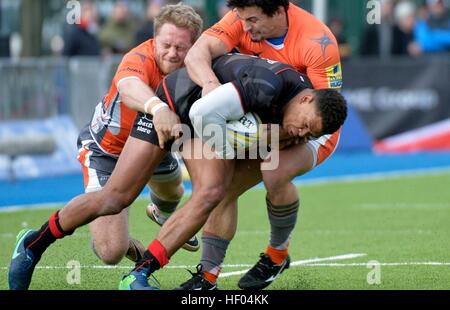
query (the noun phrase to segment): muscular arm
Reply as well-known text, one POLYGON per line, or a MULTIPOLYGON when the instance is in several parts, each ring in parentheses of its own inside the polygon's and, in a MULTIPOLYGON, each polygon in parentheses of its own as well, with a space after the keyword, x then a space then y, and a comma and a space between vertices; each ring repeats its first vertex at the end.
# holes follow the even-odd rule
MULTIPOLYGON (((126 106, 136 111, 144 113, 150 113, 155 106, 162 104, 161 100, 156 99, 155 93, 151 88, 138 78, 127 78, 118 82, 117 88, 121 95, 122 100, 126 106), (147 109, 145 107, 146 102, 149 102, 147 109)), ((158 110, 158 112, 153 115, 153 120, 161 148, 164 148, 164 144, 173 137, 179 137, 180 131, 175 126, 180 123, 177 115, 169 109, 167 105, 162 109, 158 110)))
MULTIPOLYGON (((118 90, 121 95, 122 100, 125 105, 131 109, 140 112, 145 113, 144 106, 145 102, 155 95, 154 91, 147 85, 144 82, 137 78, 133 78, 129 79, 126 79, 119 81, 117 86, 118 90)), ((148 106, 148 111, 149 111, 159 102, 153 102, 148 106)))
POLYGON ((244 111, 241 102, 240 96, 236 89, 231 82, 217 88, 194 103, 190 110, 189 116, 196 134, 196 135, 204 140, 207 139, 209 143, 214 143, 216 153, 223 158, 233 158, 234 154, 232 146, 226 141, 226 124, 228 120, 236 120, 244 115, 244 111), (212 141, 208 139, 208 136, 214 136, 216 139, 212 141), (215 135, 220 133, 220 136, 215 135))
POLYGON ((228 52, 226 44, 217 38, 206 34, 203 34, 189 51, 185 59, 185 64, 190 77, 195 83, 203 88, 208 84, 212 84, 221 85, 212 69, 212 60, 228 52))

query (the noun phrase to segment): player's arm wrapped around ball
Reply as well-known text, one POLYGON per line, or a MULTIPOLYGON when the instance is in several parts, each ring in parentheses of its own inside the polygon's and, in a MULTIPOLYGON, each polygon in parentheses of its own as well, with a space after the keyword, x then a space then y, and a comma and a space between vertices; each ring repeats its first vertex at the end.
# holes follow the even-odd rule
POLYGON ((189 116, 193 126, 196 136, 200 138, 207 144, 211 146, 219 157, 232 160, 235 156, 234 148, 227 139, 227 121, 240 119, 244 114, 240 96, 236 89, 230 82, 217 88, 195 102, 190 109, 189 116))

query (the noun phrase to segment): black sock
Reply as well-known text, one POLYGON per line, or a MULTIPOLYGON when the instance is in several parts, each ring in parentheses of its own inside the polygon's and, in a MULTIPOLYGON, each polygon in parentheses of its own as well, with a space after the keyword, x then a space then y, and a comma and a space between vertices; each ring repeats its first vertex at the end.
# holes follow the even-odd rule
POLYGON ((52 243, 56 241, 56 239, 51 232, 49 227, 49 223, 48 221, 37 231, 32 232, 29 236, 28 235, 24 241, 25 247, 31 251, 36 258, 39 258, 43 253, 52 243))
POLYGON ((161 267, 159 261, 154 257, 152 253, 147 250, 146 250, 143 255, 142 259, 137 262, 133 271, 139 271, 145 267, 146 271, 147 277, 151 275, 154 271, 159 270, 161 267))
POLYGON ((31 251, 36 258, 40 258, 41 256, 48 247, 58 239, 63 238, 64 236, 72 234, 74 232, 67 233, 63 231, 59 223, 58 210, 53 214, 47 222, 43 224, 41 228, 37 231, 33 231, 30 235, 25 238, 24 242, 24 246, 31 251), (51 225, 53 228, 52 230, 51 225))

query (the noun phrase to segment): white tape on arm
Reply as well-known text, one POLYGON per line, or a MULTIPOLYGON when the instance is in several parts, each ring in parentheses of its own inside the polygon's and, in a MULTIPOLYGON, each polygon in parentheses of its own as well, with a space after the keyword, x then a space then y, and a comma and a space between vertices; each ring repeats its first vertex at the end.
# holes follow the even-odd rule
POLYGON ((169 107, 168 106, 168 105, 161 101, 157 96, 153 96, 144 103, 144 112, 147 114, 151 113, 153 115, 160 109, 165 106, 169 107), (156 106, 152 108, 150 112, 149 111, 149 106, 155 102, 160 102, 156 106))
MULTIPOLYGON (((227 136, 226 127, 227 120, 236 120, 243 116, 245 113, 242 106, 240 96, 236 89, 231 82, 217 88, 200 99, 195 102, 191 108, 189 115, 191 121, 196 135, 205 141, 203 136, 209 126, 219 126, 221 129, 223 138, 227 136)), ((224 140, 222 144, 215 145, 215 149, 218 154, 222 154, 221 158, 230 158, 229 154, 234 154, 233 148, 225 138, 224 140)))
POLYGON ((169 108, 169 106, 165 103, 161 101, 162 102, 156 105, 156 106, 152 108, 151 113, 154 117, 155 115, 160 109, 165 108, 169 108))

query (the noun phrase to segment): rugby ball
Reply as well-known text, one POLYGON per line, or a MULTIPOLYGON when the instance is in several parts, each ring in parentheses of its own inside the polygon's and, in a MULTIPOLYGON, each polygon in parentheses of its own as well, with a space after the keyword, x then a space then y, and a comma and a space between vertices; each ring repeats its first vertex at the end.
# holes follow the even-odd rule
POLYGON ((253 148, 257 146, 259 137, 260 127, 262 124, 260 117, 256 114, 252 112, 250 112, 242 116, 239 120, 235 120, 227 122, 227 139, 229 143, 233 146, 234 150, 239 152, 248 150, 253 148))

